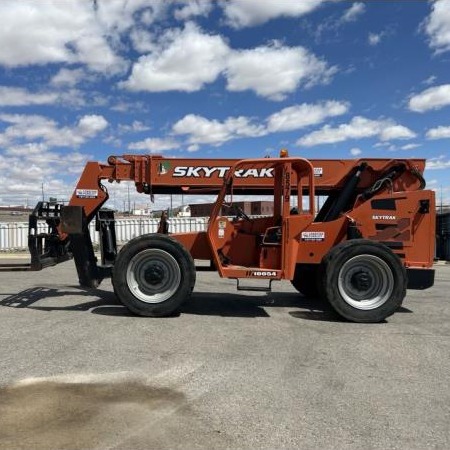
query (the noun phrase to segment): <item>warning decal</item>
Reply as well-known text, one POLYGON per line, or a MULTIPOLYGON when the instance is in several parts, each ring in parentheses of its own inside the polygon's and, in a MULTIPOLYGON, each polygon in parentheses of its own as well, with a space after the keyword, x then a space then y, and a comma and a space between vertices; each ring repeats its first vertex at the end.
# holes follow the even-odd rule
POLYGON ((319 241, 323 241, 325 238, 325 232, 321 231, 312 231, 308 232, 303 232, 301 233, 301 237, 302 241, 314 241, 318 242, 319 241))
POLYGON ((76 189, 76 196, 79 198, 98 198, 98 190, 90 189, 76 189))
POLYGON ((323 168, 321 167, 314 167, 314 176, 317 177, 322 177, 323 173, 323 168))

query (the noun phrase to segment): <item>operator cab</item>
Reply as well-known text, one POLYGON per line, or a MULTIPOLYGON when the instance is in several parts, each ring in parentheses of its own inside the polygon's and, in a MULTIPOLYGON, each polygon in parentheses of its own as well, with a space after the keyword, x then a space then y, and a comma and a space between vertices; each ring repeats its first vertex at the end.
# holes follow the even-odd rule
POLYGON ((278 159, 268 158, 239 161, 231 168, 227 175, 212 212, 207 233, 215 264, 221 276, 231 278, 251 278, 276 279, 285 278, 286 270, 293 266, 292 262, 297 259, 298 240, 301 233, 314 219, 314 174, 312 164, 307 159, 283 157, 278 159), (221 214, 223 207, 233 207, 233 182, 235 178, 252 170, 256 173, 264 173, 273 178, 273 214, 269 216, 257 217, 248 216, 242 209, 237 208, 235 217, 231 219, 221 214), (295 197, 297 208, 292 208, 291 197, 295 197))

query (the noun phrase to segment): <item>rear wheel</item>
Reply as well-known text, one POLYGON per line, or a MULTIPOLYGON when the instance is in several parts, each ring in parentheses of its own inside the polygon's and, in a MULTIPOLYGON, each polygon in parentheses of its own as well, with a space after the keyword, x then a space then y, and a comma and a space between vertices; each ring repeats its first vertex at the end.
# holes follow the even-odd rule
POLYGON ((311 264, 297 264, 296 267, 294 277, 291 283, 296 290, 306 297, 315 298, 319 297, 319 291, 317 275, 318 275, 318 266, 311 264))
POLYGON ((196 276, 194 263, 191 256, 181 244, 169 236, 157 234, 141 236, 130 241, 123 247, 118 256, 114 265, 112 281, 115 293, 121 302, 134 313, 139 315, 157 317, 170 315, 190 296, 194 286, 196 276))
POLYGON ((380 322, 394 313, 401 305, 406 294, 407 280, 406 270, 398 257, 387 247, 379 243, 361 239, 355 239, 340 244, 333 248, 324 258, 321 269, 321 291, 336 311, 346 319, 356 322, 380 322))

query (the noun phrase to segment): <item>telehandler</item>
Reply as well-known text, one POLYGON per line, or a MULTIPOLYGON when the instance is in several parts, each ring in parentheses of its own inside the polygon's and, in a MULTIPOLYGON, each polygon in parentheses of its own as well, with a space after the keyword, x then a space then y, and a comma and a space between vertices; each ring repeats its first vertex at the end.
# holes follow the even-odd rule
POLYGON ((354 322, 381 322, 400 308, 407 289, 426 289, 434 284, 435 199, 433 190, 426 190, 423 175, 425 159, 397 159, 311 160, 290 156, 283 149, 278 158, 244 159, 175 159, 152 155, 135 155, 111 156, 106 164, 88 161, 67 206, 40 201, 29 218, 29 247, 32 264, 2 265, 1 270, 39 270, 73 258, 77 269, 80 285, 89 288, 96 288, 105 277, 111 277, 115 295, 134 314, 153 317, 170 315, 189 299, 197 280, 194 259, 208 260, 221 277, 237 279, 237 290, 271 291, 273 281, 289 280, 298 291, 309 297, 324 297, 341 317, 354 322), (156 194, 195 194, 216 192, 217 196, 206 231, 174 234, 149 234, 133 238, 117 252, 114 213, 101 207, 109 198, 104 182, 133 181, 137 191, 152 197, 156 194), (221 207, 233 205, 233 195, 273 195, 274 209, 272 216, 249 217, 239 207, 234 218, 220 216, 221 207), (100 237, 101 264, 97 262, 88 227, 94 217, 100 237), (314 209, 317 196, 328 197, 318 212, 314 209), (38 232, 39 221, 46 221, 47 233, 38 232), (247 279, 260 279, 259 285, 245 285, 247 279))

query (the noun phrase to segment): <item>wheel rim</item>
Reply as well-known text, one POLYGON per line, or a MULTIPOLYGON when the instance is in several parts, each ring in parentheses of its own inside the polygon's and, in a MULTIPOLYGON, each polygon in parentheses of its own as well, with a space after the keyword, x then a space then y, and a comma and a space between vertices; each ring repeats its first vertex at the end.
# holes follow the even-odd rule
POLYGON ((135 255, 130 261, 127 267, 126 279, 128 287, 133 295, 145 303, 160 303, 168 299, 178 290, 181 280, 181 273, 180 268, 176 260, 172 255, 165 251, 160 249, 147 249, 135 255))
POLYGON ((390 297, 394 288, 394 277, 390 266, 382 259, 373 255, 359 255, 350 259, 344 263, 339 272, 338 281, 338 288, 340 294, 346 303, 359 310, 370 310, 375 309, 383 305, 390 297))

